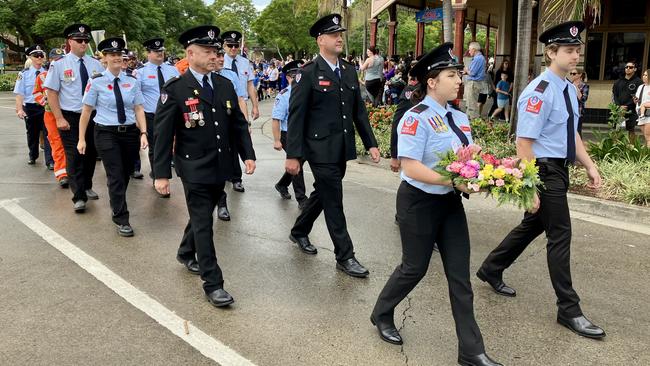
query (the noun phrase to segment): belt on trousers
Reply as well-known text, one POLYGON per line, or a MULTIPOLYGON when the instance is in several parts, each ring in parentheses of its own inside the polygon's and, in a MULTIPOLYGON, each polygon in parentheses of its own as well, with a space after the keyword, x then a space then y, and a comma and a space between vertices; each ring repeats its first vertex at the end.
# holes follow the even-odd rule
POLYGON ((145 112, 145 116, 153 118, 154 116, 155 118, 155 113, 153 113, 145 112))
POLYGON ((108 126, 95 123, 95 128, 97 129, 115 132, 124 133, 136 128, 136 124, 110 126, 108 126))
POLYGON ((568 167, 574 164, 567 159, 563 158, 538 158, 537 157, 536 162, 549 164, 550 163, 558 165, 564 167, 568 167))

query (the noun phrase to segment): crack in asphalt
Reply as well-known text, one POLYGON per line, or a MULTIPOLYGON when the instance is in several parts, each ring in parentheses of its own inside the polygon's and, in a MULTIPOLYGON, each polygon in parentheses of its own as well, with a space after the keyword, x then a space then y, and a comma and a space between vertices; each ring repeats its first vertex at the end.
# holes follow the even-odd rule
MULTIPOLYGON (((411 299, 407 294, 406 298, 407 302, 407 305, 402 314, 402 323, 399 329, 398 328, 398 333, 402 331, 404 328, 406 324, 406 320, 411 316, 406 313, 411 309, 412 305, 412 301, 411 299)), ((409 359, 404 347, 404 343, 400 347, 400 353, 404 358, 405 365, 408 365, 409 359)))

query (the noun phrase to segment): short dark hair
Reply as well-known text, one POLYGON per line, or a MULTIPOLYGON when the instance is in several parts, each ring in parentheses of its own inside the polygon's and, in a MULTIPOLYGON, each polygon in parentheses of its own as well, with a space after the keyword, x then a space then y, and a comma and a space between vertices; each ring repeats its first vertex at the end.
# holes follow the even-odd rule
POLYGON ((379 51, 376 46, 371 46, 367 48, 369 49, 367 50, 369 50, 375 55, 376 55, 380 52, 379 51))

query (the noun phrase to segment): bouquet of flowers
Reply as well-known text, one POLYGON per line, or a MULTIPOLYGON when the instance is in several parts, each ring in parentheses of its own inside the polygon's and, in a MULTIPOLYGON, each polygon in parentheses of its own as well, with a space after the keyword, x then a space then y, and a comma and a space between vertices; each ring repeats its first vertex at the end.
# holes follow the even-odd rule
POLYGON ((538 175, 538 170, 534 160, 530 161, 522 160, 512 157, 497 158, 490 154, 482 154, 480 146, 472 144, 458 149, 456 152, 449 151, 441 155, 441 160, 433 170, 452 179, 455 185, 465 184, 469 190, 476 192, 484 191, 489 195, 494 197, 500 205, 504 203, 510 203, 526 210, 533 208, 535 195, 538 187, 542 183, 538 175))

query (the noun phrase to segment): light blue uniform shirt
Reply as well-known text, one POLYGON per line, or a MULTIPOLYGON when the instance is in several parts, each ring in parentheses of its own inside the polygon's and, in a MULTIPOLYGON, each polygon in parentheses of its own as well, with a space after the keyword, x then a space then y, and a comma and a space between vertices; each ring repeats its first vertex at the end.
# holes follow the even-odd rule
POLYGON ((563 93, 564 89, 568 87, 568 91, 574 115, 574 132, 576 137, 579 115, 577 97, 575 87, 569 82, 548 69, 528 84, 518 99, 518 112, 517 137, 523 137, 535 140, 532 146, 535 158, 567 158, 567 133, 568 113, 563 93), (548 82, 547 86, 543 88, 543 81, 548 82))
POLYGON ((23 96, 23 105, 30 103, 35 103, 33 92, 35 82, 37 75, 37 70, 39 73, 46 71, 44 68, 37 69, 32 66, 31 67, 20 72, 15 84, 13 92, 14 94, 23 96))
MULTIPOLYGON (((451 111, 454 122, 467 137, 470 143, 472 143, 470 124, 466 114, 449 106, 443 107, 427 95, 421 103, 429 107, 424 109, 418 105, 406 112, 400 121, 397 128, 398 134, 398 158, 404 157, 419 161, 432 170, 440 160, 439 154, 442 154, 449 150, 455 151, 463 145, 460 140, 450 127, 446 114, 451 111), (423 110, 418 114, 417 109, 423 110)), ((402 170, 401 178, 411 185, 431 194, 445 194, 453 191, 453 187, 423 183, 408 177, 402 170)))
POLYGON ((485 77, 486 73, 486 62, 485 58, 481 52, 477 51, 471 62, 468 70, 469 72, 467 76, 467 80, 474 81, 483 81, 485 77))
MULTIPOLYGON (((248 100, 247 86, 248 81, 253 81, 255 77, 254 72, 250 63, 248 59, 238 54, 234 60, 235 60, 237 68, 237 73, 239 77, 240 90, 245 90, 243 97, 248 100)), ((233 59, 228 54, 224 54, 224 67, 227 69, 232 70, 232 65, 233 59)))
MULTIPOLYGON (((144 111, 147 113, 155 113, 158 101, 160 97, 160 93, 158 77, 158 65, 148 62, 141 68, 134 70, 134 74, 138 81, 144 100, 144 111)), ((180 75, 176 68, 166 63, 160 64, 162 74, 165 82, 176 76, 180 75)))
POLYGON ((218 72, 216 73, 226 78, 231 81, 234 87, 234 89, 238 97, 248 98, 247 97, 248 93, 247 95, 246 89, 242 89, 238 76, 235 72, 229 69, 224 68, 218 72))
POLYGON ((329 65, 333 72, 336 68, 340 68, 339 63, 338 57, 337 59, 337 63, 335 64, 330 63, 326 58, 321 55, 319 56, 329 65))
MULTIPOLYGON (((79 73, 80 65, 79 58, 72 53, 68 53, 59 60, 52 62, 48 72, 44 83, 44 87, 59 92, 59 97, 60 109, 80 113, 82 108, 82 87, 81 78, 79 73)), ((83 59, 90 81, 93 76, 101 73, 105 70, 99 61, 87 55, 83 55, 83 59)))
MULTIPOLYGON (((205 74, 201 74, 195 71, 190 67, 188 69, 192 74, 198 82, 201 87, 203 87, 203 78, 205 74)), ((208 73, 208 84, 214 89, 210 75, 208 73)))
MULTIPOLYGON (((91 106, 96 109, 96 115, 93 122, 106 126, 119 126, 117 110, 116 99, 113 88, 115 76, 110 71, 104 71, 101 76, 89 80, 89 87, 83 98, 83 104, 91 106)), ((134 105, 142 105, 144 101, 139 84, 135 77, 129 76, 123 70, 119 75, 119 86, 124 104, 126 117, 125 125, 136 124, 134 105)))
POLYGON ((286 132, 288 127, 289 103, 291 92, 291 85, 281 91, 276 97, 275 103, 272 112, 272 119, 276 119, 280 121, 280 130, 286 132))

